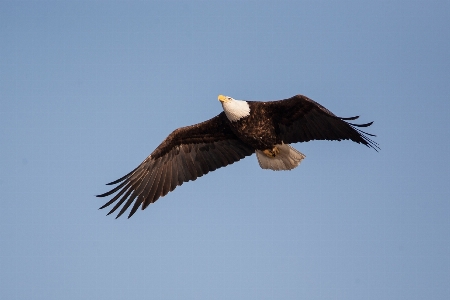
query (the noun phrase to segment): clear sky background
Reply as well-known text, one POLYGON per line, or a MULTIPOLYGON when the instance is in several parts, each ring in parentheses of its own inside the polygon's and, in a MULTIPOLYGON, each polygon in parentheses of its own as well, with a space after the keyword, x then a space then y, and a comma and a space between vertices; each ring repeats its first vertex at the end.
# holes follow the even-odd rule
POLYGON ((450 1, 346 1, 138 2, 0 1, 0 299, 417 299, 450 299, 450 125, 450 1), (174 129, 206 120, 223 111, 216 95, 222 94, 245 100, 277 100, 303 93, 342 117, 361 115, 360 122, 376 121, 367 131, 376 134, 381 152, 350 142, 311 142, 293 145, 307 156, 300 166, 289 173, 261 170, 254 156, 185 184, 128 220, 125 215, 117 220, 97 208, 107 201, 93 196, 108 190, 104 184, 120 177, 136 167, 174 129))

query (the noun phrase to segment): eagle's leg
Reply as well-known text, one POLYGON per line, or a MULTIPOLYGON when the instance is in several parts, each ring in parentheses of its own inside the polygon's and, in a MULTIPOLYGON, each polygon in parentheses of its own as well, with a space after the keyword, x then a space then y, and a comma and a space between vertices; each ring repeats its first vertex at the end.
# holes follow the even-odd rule
POLYGON ((279 154, 280 153, 279 149, 275 146, 271 149, 267 149, 263 150, 263 153, 267 156, 271 158, 273 158, 279 154))

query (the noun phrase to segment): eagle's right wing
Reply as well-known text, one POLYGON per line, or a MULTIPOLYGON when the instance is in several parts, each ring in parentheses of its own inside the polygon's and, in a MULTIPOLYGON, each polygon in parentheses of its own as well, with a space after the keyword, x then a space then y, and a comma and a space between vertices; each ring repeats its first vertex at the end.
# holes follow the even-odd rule
POLYGON ((136 169, 119 179, 107 185, 120 184, 113 189, 97 197, 105 197, 118 192, 111 200, 100 208, 104 208, 116 202, 115 206, 111 210, 108 215, 112 213, 122 206, 120 211, 116 218, 120 216, 134 203, 128 217, 132 216, 141 205, 143 210, 150 204, 185 182, 195 179, 219 168, 226 166, 254 153, 253 149, 239 140, 230 129, 225 115, 223 112, 213 118, 198 124, 177 129, 168 136, 136 169))

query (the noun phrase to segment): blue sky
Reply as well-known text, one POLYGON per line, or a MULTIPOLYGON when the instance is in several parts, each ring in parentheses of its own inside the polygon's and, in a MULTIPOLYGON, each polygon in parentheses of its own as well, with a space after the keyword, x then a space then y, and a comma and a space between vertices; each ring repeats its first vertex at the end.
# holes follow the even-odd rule
POLYGON ((2 191, 0 216, 0 299, 429 299, 448 299, 450 292, 450 181, 449 154, 450 5, 449 1, 349 1, 135 2, 1 1, 0 6, 0 185, 2 191), (303 93, 342 117, 361 115, 361 122, 376 121, 367 131, 376 134, 381 152, 350 142, 311 142, 293 145, 307 156, 299 168, 289 172, 261 171, 254 156, 185 184, 130 219, 105 216, 107 211, 97 209, 106 201, 93 196, 107 190, 106 184, 135 168, 173 129, 207 120, 222 111, 217 94, 248 100, 276 100, 303 93))

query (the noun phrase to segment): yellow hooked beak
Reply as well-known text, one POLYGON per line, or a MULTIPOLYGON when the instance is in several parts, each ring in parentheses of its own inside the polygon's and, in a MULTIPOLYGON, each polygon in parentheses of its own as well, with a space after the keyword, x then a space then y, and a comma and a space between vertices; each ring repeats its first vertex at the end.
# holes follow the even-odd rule
POLYGON ((221 103, 227 102, 229 101, 227 96, 221 95, 218 96, 218 101, 223 102, 221 103))

